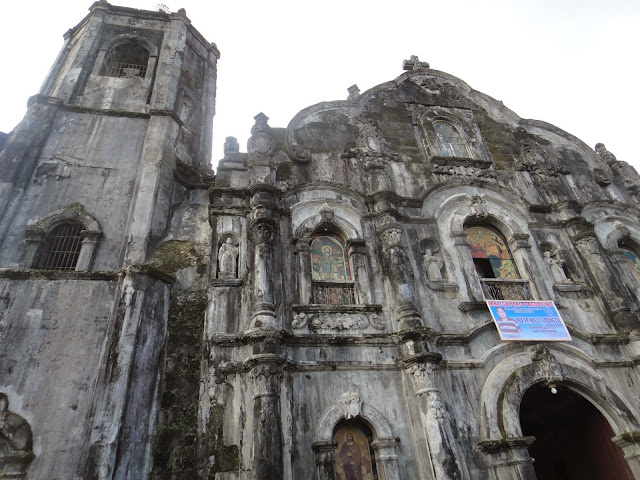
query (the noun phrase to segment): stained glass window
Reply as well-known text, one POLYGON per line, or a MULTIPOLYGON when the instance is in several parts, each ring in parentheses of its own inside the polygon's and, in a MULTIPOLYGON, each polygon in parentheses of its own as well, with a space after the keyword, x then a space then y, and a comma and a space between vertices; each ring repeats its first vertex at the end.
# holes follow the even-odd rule
POLYGON ((501 233, 491 228, 483 226, 473 226, 465 229, 467 241, 469 245, 474 263, 479 276, 483 278, 512 279, 519 279, 520 277, 512 255, 505 238, 501 233))
POLYGON ((375 454, 371 446, 372 441, 371 434, 356 426, 348 425, 344 425, 336 431, 333 439, 337 447, 334 453, 336 480, 378 480, 378 476, 375 461, 375 454))
POLYGON ((457 130, 449 123, 441 121, 435 121, 433 125, 438 141, 442 155, 446 157, 468 157, 468 153, 465 141, 457 130))
POLYGON ((625 258, 629 264, 638 276, 640 276, 640 257, 634 252, 630 250, 624 249, 623 248, 624 252, 625 258))

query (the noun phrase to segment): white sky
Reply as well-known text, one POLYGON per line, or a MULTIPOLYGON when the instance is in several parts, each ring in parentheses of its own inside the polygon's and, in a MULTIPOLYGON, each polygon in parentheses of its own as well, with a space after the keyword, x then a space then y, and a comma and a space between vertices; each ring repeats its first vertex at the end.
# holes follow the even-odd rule
MULTIPOLYGON (((521 117, 548 121, 583 140, 592 147, 602 141, 616 157, 640 168, 640 155, 634 141, 640 136, 640 96, 637 92, 640 74, 640 0, 397 0, 393 1, 355 0, 308 2, 300 0, 164 0, 173 12, 184 7, 194 26, 222 51, 218 67, 217 113, 214 122, 213 164, 222 157, 224 137, 236 136, 244 152, 255 114, 265 112, 272 127, 285 127, 296 112, 321 101, 346 99, 348 87, 356 83, 362 92, 402 74, 402 60, 416 54, 434 68, 459 77, 475 89, 501 100, 521 117)), ((62 35, 87 15, 90 0, 23 0, 2 3, 2 66, 0 78, 0 131, 10 132, 25 113, 27 99, 38 90, 63 43, 62 35)), ((155 10, 158 0, 113 0, 116 5, 155 10)))

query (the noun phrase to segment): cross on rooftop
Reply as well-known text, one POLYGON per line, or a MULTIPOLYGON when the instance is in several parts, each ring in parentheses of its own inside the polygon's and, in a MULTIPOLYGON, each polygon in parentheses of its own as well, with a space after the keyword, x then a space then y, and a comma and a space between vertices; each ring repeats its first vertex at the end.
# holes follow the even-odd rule
POLYGON ((428 62, 423 62, 419 60, 418 56, 412 55, 409 60, 404 59, 403 64, 403 69, 408 71, 416 69, 425 68, 430 68, 430 67, 428 62))

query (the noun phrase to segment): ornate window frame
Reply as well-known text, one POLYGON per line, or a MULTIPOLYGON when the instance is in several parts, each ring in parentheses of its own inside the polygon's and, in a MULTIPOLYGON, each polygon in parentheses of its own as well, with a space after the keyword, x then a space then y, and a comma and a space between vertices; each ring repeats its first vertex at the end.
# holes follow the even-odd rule
POLYGON ((99 221, 92 215, 85 210, 84 206, 78 203, 74 203, 36 220, 29 220, 25 232, 25 240, 26 244, 24 260, 25 265, 35 268, 38 260, 39 251, 46 239, 53 229, 65 223, 80 223, 84 228, 81 233, 82 241, 77 261, 75 267, 75 271, 90 271, 92 266, 98 239, 103 233, 99 221))

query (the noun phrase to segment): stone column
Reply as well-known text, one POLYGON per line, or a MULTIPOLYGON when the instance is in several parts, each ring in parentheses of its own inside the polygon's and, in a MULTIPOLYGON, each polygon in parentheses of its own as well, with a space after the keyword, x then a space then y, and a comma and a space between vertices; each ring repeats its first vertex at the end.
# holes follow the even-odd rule
POLYGON ((583 259, 586 267, 590 273, 595 287, 599 287, 600 292, 606 303, 613 314, 613 320, 616 326, 624 330, 632 330, 638 328, 638 319, 630 310, 630 306, 625 303, 625 299, 618 294, 622 290, 615 280, 609 267, 599 249, 599 243, 596 237, 590 234, 586 234, 579 237, 574 240, 576 246, 583 259))
POLYGON ((482 441, 478 443, 478 448, 484 455, 490 477, 491 480, 536 480, 536 475, 533 466, 533 460, 529 454, 528 448, 535 440, 534 436, 482 441))
POLYGON ((378 468, 378 476, 380 480, 399 480, 400 478, 397 459, 396 447, 398 442, 395 438, 380 438, 372 442, 372 447, 375 452, 376 460, 376 464, 378 468))
POLYGON ((316 460, 317 480, 335 480, 335 462, 334 453, 337 446, 337 442, 315 442, 312 447, 316 455, 316 460))
POLYGON ((45 238, 45 232, 41 229, 26 230, 24 255, 22 265, 25 268, 34 268, 39 249, 45 238))
POLYGON ((93 256, 98 239, 102 232, 97 231, 90 231, 86 230, 81 233, 83 238, 75 271, 90 271, 92 264, 93 256))
POLYGON ((383 249, 387 257, 389 269, 389 275, 395 294, 396 316, 399 330, 403 330, 421 327, 422 325, 421 317, 415 304, 415 299, 413 283, 413 277, 409 261, 402 240, 402 231, 400 225, 396 223, 387 223, 378 230, 381 237, 383 249))
POLYGON ((310 250, 311 238, 307 237, 295 239, 295 254, 297 255, 298 265, 298 281, 299 303, 302 304, 307 304, 312 303, 313 294, 312 293, 312 283, 311 260, 310 250))
POLYGON ((355 239, 349 241, 347 245, 348 253, 351 260, 353 278, 355 286, 357 303, 367 305, 372 303, 371 289, 369 279, 366 257, 366 249, 364 240, 355 239))
POLYGON ((454 245, 459 258, 459 262, 463 269, 468 292, 471 302, 484 302, 484 295, 478 276, 471 258, 465 232, 463 231, 452 231, 451 236, 454 240, 454 245))
MULTIPOLYGON (((276 225, 273 219, 259 216, 252 221, 250 226, 254 242, 254 276, 253 295, 254 299, 253 316, 251 323, 251 329, 276 329, 281 328, 276 318, 275 311, 273 278, 274 274, 273 267, 273 244, 276 232, 276 225)), ((255 215, 259 215, 256 211, 255 215)))
POLYGON ((283 374, 282 365, 285 361, 276 354, 260 354, 250 357, 245 363, 245 367, 249 370, 254 384, 253 407, 253 451, 254 455, 252 473, 252 480, 274 480, 283 478, 283 445, 280 403, 280 391, 283 374))
POLYGON ((429 354, 422 357, 417 363, 413 363, 407 368, 413 385, 414 392, 419 402, 424 431, 426 436, 431 463, 435 480, 456 480, 462 478, 461 468, 457 456, 452 432, 442 400, 440 391, 437 386, 439 370, 438 364, 441 360, 441 356, 437 354, 429 354))
POLYGON ((625 460, 627 461, 632 472, 636 478, 640 478, 640 431, 630 431, 614 437, 611 440, 623 450, 625 460))

